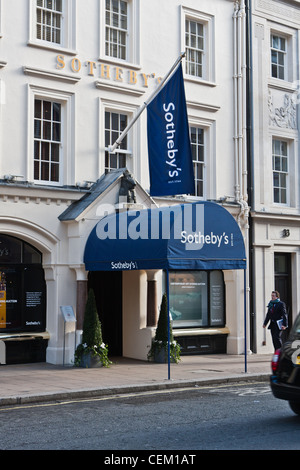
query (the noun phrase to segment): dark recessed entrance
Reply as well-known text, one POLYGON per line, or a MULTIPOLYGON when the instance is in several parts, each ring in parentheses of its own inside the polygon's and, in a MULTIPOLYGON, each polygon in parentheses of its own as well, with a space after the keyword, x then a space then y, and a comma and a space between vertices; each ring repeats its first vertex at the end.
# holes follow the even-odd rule
POLYGON ((99 317, 102 327, 102 334, 104 343, 108 344, 109 356, 122 356, 122 272, 90 272, 88 280, 88 288, 93 288, 95 295, 99 317))
POLYGON ((291 328, 293 315, 292 314, 292 300, 291 277, 291 253, 275 253, 274 259, 275 263, 275 290, 279 291, 280 295, 280 298, 286 305, 288 316, 288 324, 291 328))

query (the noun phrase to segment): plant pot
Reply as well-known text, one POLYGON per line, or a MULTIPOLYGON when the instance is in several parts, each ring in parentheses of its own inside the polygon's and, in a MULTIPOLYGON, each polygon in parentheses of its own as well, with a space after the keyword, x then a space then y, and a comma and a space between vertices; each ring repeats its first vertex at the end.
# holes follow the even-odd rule
POLYGON ((99 356, 96 356, 91 353, 86 353, 82 355, 80 363, 80 367, 86 368, 90 368, 103 367, 103 365, 99 356))
MULTIPOLYGON (((168 363, 168 353, 163 349, 159 349, 161 350, 156 350, 154 353, 154 358, 153 356, 154 362, 159 363, 168 363)), ((175 363, 174 359, 171 356, 170 361, 171 363, 175 363)))

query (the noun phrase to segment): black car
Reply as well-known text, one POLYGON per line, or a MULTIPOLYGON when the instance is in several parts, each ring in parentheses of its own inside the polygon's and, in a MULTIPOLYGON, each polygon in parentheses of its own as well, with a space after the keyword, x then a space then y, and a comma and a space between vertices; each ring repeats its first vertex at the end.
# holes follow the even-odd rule
POLYGON ((291 408, 296 414, 300 415, 300 313, 294 323, 287 340, 279 350, 275 351, 272 361, 272 368, 273 374, 270 379, 272 392, 275 397, 280 399, 287 400, 291 408))

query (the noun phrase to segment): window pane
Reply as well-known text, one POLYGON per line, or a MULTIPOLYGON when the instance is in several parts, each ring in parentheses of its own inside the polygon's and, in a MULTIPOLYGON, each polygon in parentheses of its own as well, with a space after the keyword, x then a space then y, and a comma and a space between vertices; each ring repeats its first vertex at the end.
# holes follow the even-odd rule
POLYGON ((273 175, 273 179, 274 185, 275 187, 279 187, 279 173, 274 173, 273 175))
POLYGON ((35 118, 41 118, 41 100, 35 100, 35 118))
POLYGON ((57 144, 52 144, 51 147, 51 161, 54 162, 59 162, 59 145, 57 144))
POLYGON ((287 172, 288 170, 288 163, 287 158, 282 158, 282 171, 287 172))
POLYGON ((41 180, 45 181, 49 181, 49 163, 42 162, 41 165, 41 180))
POLYGON ((281 155, 287 155, 287 142, 281 141, 280 144, 280 151, 281 155))
POLYGON ((61 138, 61 137, 60 133, 61 129, 60 123, 53 123, 53 138, 52 140, 60 142, 61 138))
POLYGON ((278 60, 277 62, 277 52, 275 51, 271 51, 271 58, 272 64, 277 64, 278 60))
POLYGON ((274 168, 272 169, 280 171, 281 169, 281 161, 280 157, 275 157, 274 168))
POLYGON ((110 128, 110 118, 111 114, 109 112, 105 112, 105 128, 108 129, 110 128))
POLYGON ((59 180, 59 165, 57 164, 52 164, 51 167, 51 181, 56 182, 60 181, 59 180))
POLYGON ((52 106, 51 102, 45 101, 43 101, 43 119, 50 120, 51 118, 51 110, 52 106))
POLYGON ((37 138, 41 138, 41 121, 35 119, 34 122, 34 137, 37 138))
POLYGON ((43 139, 47 140, 51 140, 51 122, 45 121, 43 123, 43 139))
POLYGON ((201 271, 177 271, 173 272, 170 272, 170 311, 174 328, 183 327, 199 327, 208 326, 208 311, 207 272, 201 271))
POLYGON ((40 166, 39 161, 34 161, 34 178, 35 180, 39 180, 40 178, 40 166))
POLYGON ((111 125, 112 129, 116 130, 120 127, 118 126, 119 120, 119 115, 115 113, 111 113, 111 125))
POLYGON ((42 142, 41 149, 41 159, 49 161, 50 157, 50 152, 49 143, 42 142))
POLYGON ((284 189, 282 189, 281 192, 281 201, 279 201, 283 204, 286 204, 287 202, 286 194, 286 190, 284 189))
POLYGON ((34 159, 39 159, 40 151, 40 142, 35 141, 34 144, 34 159))
POLYGON ((284 80, 284 70, 283 68, 279 68, 278 74, 278 78, 284 80))

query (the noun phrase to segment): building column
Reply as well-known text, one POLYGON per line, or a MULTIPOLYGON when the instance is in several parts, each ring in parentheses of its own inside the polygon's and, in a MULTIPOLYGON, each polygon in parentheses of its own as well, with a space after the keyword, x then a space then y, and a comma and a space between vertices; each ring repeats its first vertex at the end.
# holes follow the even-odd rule
POLYGON ((83 325, 85 308, 87 300, 88 292, 87 293, 88 288, 87 287, 88 281, 86 280, 77 280, 77 287, 76 308, 77 330, 82 330, 83 329, 83 325))
POLYGON ((88 274, 84 267, 72 267, 75 271, 76 275, 76 285, 77 283, 76 290, 76 330, 83 330, 83 325, 85 309, 88 293, 88 280, 87 278, 88 274))
POLYGON ((157 327, 158 315, 157 292, 157 281, 156 276, 158 271, 153 270, 147 272, 147 327, 157 327))

